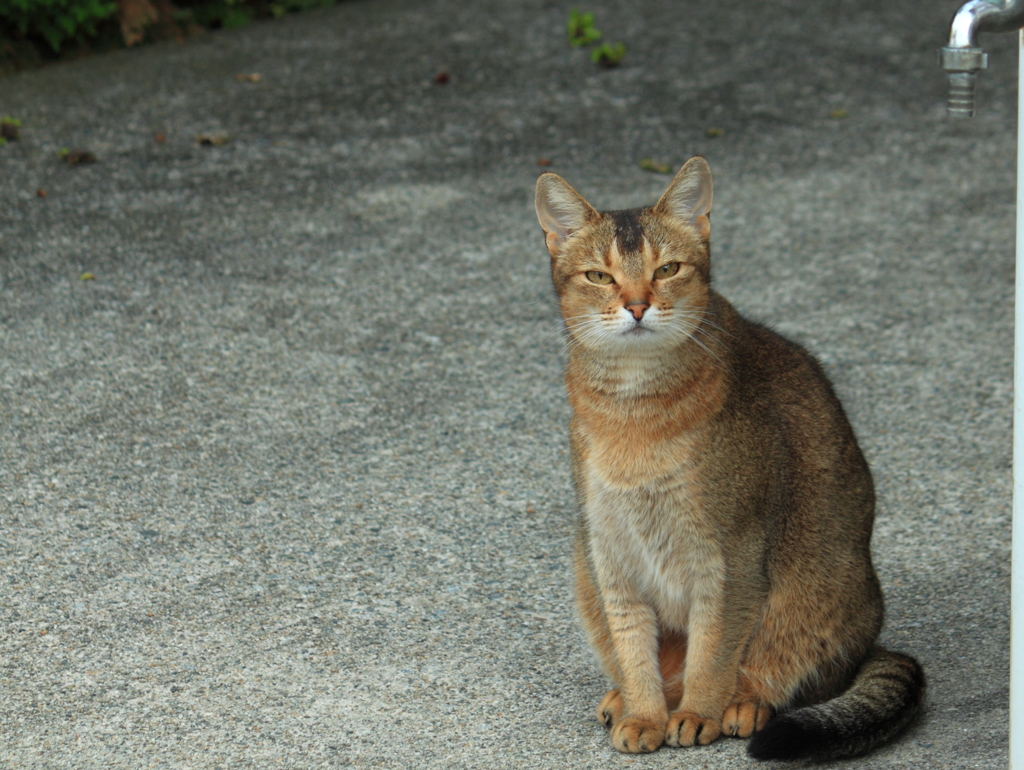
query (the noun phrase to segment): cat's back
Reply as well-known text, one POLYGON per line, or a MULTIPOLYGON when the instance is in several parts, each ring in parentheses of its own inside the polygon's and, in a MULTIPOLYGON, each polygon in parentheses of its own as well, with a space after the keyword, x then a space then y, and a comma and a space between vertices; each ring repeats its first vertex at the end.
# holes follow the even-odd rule
POLYGON ((738 335, 733 405, 747 416, 743 421, 752 440, 769 449, 769 464, 776 469, 771 475, 775 499, 780 501, 776 514, 792 522, 828 521, 829 538, 845 531, 848 537, 867 546, 874 514, 874 489, 870 471, 850 422, 832 384, 819 361, 802 346, 762 324, 738 317, 741 331, 738 335))

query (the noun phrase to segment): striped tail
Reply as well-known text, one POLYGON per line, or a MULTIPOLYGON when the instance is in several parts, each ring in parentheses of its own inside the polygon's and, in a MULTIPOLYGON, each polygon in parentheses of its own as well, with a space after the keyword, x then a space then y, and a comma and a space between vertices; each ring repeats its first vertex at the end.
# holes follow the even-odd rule
POLYGON ((847 691, 835 698, 820 704, 785 712, 771 719, 763 729, 753 735, 748 745, 748 754, 756 760, 798 760, 827 761, 859 755, 891 739, 908 726, 918 712, 924 697, 925 683, 922 669, 915 659, 876 646, 870 652, 847 691))

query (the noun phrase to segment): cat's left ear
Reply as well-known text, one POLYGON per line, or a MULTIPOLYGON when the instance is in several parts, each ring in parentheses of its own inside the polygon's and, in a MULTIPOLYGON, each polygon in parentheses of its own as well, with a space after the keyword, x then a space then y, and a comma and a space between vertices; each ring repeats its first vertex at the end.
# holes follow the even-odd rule
POLYGON ((695 156, 684 164, 669 187, 654 207, 655 213, 674 217, 696 228, 701 238, 706 242, 710 236, 710 223, 709 216, 712 204, 713 190, 711 171, 707 163, 701 156, 695 156))
POLYGON ((546 235, 546 245, 553 258, 560 256, 564 242, 571 233, 598 219, 601 215, 558 175, 546 172, 539 177, 536 184, 535 207, 539 222, 546 235))

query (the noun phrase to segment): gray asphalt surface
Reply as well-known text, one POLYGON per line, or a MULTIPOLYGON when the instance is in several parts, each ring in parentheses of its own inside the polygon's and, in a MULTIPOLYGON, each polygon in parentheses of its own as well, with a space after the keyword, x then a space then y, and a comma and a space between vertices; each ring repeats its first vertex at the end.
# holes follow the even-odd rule
POLYGON ((565 42, 568 2, 356 0, 272 22, 55 66, 0 79, 0 114, 22 119, 22 139, 0 147, 0 733, 0 768, 709 768, 750 766, 739 740, 639 757, 616 754, 592 712, 606 687, 574 621, 568 558, 573 516, 558 317, 532 201, 535 176, 552 169, 603 209, 652 203, 670 179, 639 168, 641 157, 673 165, 703 153, 714 171, 713 262, 718 288, 743 311, 811 347, 834 379, 874 470, 880 500, 874 552, 889 604, 883 642, 921 658, 931 683, 926 715, 902 740, 852 765, 868 768, 1002 768, 1006 766, 1016 56, 1013 35, 985 37, 993 67, 981 77, 978 119, 957 125, 944 118, 944 77, 934 61, 956 1, 587 2, 606 38, 629 49, 619 69, 603 70, 565 42), (98 163, 70 167, 56 156, 61 147, 93 151, 98 163), (223 146, 199 146, 195 136, 225 132, 223 146))

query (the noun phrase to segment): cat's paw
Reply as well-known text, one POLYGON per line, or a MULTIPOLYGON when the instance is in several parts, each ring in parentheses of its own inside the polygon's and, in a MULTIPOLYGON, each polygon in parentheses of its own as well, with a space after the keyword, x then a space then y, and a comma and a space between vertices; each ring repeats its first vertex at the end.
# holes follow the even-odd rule
POLYGON ((742 738, 747 738, 755 732, 761 731, 771 716, 771 709, 767 706, 752 702, 732 703, 726 710, 722 720, 722 730, 727 735, 742 738))
POLYGON ((627 717, 616 722, 612 730, 611 738, 614 748, 625 753, 647 753, 658 749, 664 741, 665 735, 665 727, 664 722, 658 722, 632 717, 627 717))
POLYGON ((608 691, 597 708, 597 717, 599 721, 607 727, 611 727, 619 721, 624 711, 624 703, 620 692, 617 688, 608 691))
POLYGON ((666 732, 666 741, 670 746, 685 747, 710 744, 721 735, 722 727, 720 720, 700 716, 690 712, 680 711, 674 713, 670 716, 666 732))

